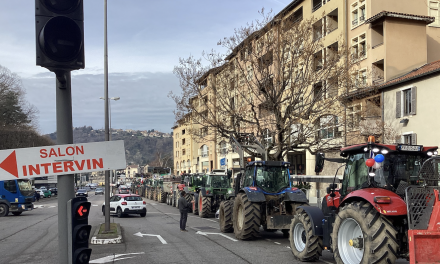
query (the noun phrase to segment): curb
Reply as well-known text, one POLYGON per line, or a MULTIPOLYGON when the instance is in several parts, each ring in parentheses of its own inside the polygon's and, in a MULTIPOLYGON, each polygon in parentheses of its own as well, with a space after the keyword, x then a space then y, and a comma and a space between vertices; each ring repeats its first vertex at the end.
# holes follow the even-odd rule
POLYGON ((117 224, 118 228, 117 227, 118 235, 116 238, 97 238, 99 237, 98 233, 100 228, 99 227, 105 223, 101 223, 98 228, 97 227, 92 238, 91 239, 90 243, 95 245, 114 244, 119 244, 123 243, 123 241, 121 233, 121 229, 119 224, 117 224))

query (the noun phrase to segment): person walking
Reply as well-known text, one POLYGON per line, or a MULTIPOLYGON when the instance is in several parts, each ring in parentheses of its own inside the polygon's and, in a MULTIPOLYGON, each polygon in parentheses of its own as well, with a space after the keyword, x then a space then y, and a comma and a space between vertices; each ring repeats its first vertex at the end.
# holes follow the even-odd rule
POLYGON ((188 232, 188 230, 186 230, 186 226, 188 211, 188 207, 189 205, 185 197, 186 192, 184 191, 181 192, 181 196, 178 200, 178 208, 180 212, 180 231, 183 232, 188 232))
POLYGON ((38 202, 40 198, 40 196, 41 196, 39 191, 35 191, 36 201, 38 202))

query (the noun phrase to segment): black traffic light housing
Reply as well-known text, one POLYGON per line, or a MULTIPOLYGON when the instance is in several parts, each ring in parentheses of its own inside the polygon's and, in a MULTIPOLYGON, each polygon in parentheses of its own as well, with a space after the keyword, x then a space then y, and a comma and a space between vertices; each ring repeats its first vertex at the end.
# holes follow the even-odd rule
POLYGON ((91 230, 91 226, 88 223, 88 218, 90 210, 91 204, 85 197, 78 197, 72 199, 68 201, 68 241, 69 247, 68 251, 70 263, 79 264, 84 264, 89 263, 91 253, 92 249, 88 248, 89 244, 89 239, 91 230))
POLYGON ((36 64, 55 72, 62 70, 74 70, 85 68, 84 48, 84 25, 83 0, 35 0, 36 42, 36 64))

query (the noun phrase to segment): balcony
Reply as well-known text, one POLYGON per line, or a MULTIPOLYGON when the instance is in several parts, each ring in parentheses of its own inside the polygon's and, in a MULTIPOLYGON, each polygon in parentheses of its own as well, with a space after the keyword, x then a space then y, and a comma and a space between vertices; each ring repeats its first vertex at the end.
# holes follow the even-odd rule
POLYGON ((365 21, 365 16, 360 16, 359 19, 360 23, 361 22, 365 21))
POLYGON ((357 26, 358 24, 358 19, 356 19, 352 21, 352 26, 357 26))

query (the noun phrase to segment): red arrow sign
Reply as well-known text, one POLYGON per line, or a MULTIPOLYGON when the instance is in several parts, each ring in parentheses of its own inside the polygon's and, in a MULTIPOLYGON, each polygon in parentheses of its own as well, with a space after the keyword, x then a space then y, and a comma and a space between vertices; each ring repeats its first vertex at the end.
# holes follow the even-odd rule
POLYGON ((4 161, 0 163, 0 168, 4 169, 4 170, 18 178, 18 176, 19 178, 16 158, 15 149, 4 161))

